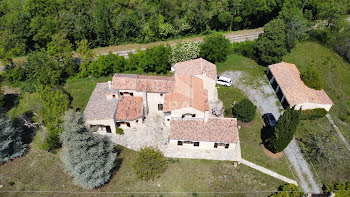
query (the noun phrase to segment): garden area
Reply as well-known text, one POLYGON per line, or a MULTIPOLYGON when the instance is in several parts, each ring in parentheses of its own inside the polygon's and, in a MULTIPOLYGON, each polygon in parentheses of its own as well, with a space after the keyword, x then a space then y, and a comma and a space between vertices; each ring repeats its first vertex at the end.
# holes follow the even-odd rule
MULTIPOLYGON (((131 195, 138 196, 137 192, 155 192, 157 196, 163 195, 168 196, 167 192, 187 192, 179 194, 183 196, 205 196, 209 194, 196 194, 193 192, 228 192, 232 191, 236 192, 257 191, 275 191, 283 182, 261 173, 243 165, 234 166, 232 162, 202 160, 180 159, 170 159, 167 170, 158 178, 148 181, 138 179, 133 169, 132 164, 136 157, 137 153, 127 148, 117 147, 121 150, 118 158, 120 165, 107 185, 94 190, 84 189, 74 184, 71 177, 66 173, 60 160, 62 150, 58 150, 56 154, 49 153, 39 149, 32 143, 29 151, 25 156, 6 163, 0 166, 0 172, 1 176, 0 183, 4 187, 0 190, 7 191, 58 191, 63 192, 65 196, 75 196, 78 195, 70 192, 84 192, 84 196, 94 196, 98 195, 88 192, 127 192, 131 195)), ((28 192, 25 196, 40 196, 40 194, 28 192)), ((20 193, 12 193, 8 196, 24 196, 20 193)), ((52 193, 46 193, 42 195, 55 195, 52 193)))

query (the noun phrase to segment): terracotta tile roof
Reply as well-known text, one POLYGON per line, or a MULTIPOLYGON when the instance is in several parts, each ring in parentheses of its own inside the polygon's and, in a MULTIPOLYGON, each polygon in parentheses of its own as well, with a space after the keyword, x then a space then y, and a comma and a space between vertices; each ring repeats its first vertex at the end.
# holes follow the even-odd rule
POLYGON ((217 80, 217 74, 216 65, 202 58, 198 58, 198 59, 191 60, 177 63, 175 65, 175 77, 180 77, 187 76, 192 75, 190 76, 201 74, 204 72, 205 72, 208 77, 214 79, 212 80, 217 80))
POLYGON ((110 91, 108 88, 108 84, 106 83, 97 83, 95 88, 84 111, 84 116, 85 120, 98 120, 113 119, 113 117, 117 102, 116 99, 112 100, 107 100, 106 97, 106 93, 109 93, 110 91))
POLYGON ((140 91, 139 92, 146 90, 148 92, 158 92, 163 93, 172 92, 174 87, 174 83, 175 83, 174 77, 156 76, 152 76, 140 75, 138 78, 137 82, 136 91, 140 91))
POLYGON ((143 111, 143 99, 142 97, 128 96, 120 96, 119 99, 117 109, 115 116, 116 121, 117 120, 121 120, 128 121, 137 119, 141 117, 142 117, 143 111))
POLYGON ((112 79, 112 88, 114 89, 131 90, 135 90, 136 88, 136 86, 138 75, 132 74, 115 74, 112 79))
POLYGON ((182 77, 176 77, 175 87, 173 92, 165 95, 164 102, 164 106, 163 110, 165 112, 183 108, 192 107, 200 111, 205 111, 210 109, 208 102, 208 92, 204 89, 202 80, 194 76, 184 76, 182 77))
POLYGON ((289 104, 289 105, 293 106, 297 104, 307 103, 329 104, 333 105, 333 103, 327 95, 324 90, 318 90, 312 89, 306 86, 303 82, 300 77, 300 73, 296 66, 293 64, 282 62, 277 64, 269 65, 269 68, 275 79, 279 85, 289 104))
POLYGON ((114 89, 129 90, 133 90, 141 92, 145 90, 148 92, 155 92, 164 93, 171 92, 173 91, 175 80, 174 82, 174 77, 156 76, 139 75, 131 74, 116 74, 113 76, 112 83, 112 88, 114 89))
POLYGON ((172 119, 170 123, 170 131, 169 138, 175 140, 203 141, 215 142, 222 143, 237 143, 239 140, 237 124, 237 119, 233 118, 209 118, 207 122, 202 120, 188 119, 172 119))

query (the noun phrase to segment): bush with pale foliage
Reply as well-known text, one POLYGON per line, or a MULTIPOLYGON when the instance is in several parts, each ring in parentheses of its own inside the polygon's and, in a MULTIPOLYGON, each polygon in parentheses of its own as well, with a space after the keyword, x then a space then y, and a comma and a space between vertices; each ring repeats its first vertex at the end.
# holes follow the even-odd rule
POLYGON ((186 41, 184 42, 180 42, 173 46, 171 46, 171 63, 176 63, 198 58, 200 50, 198 42, 190 41, 186 41))

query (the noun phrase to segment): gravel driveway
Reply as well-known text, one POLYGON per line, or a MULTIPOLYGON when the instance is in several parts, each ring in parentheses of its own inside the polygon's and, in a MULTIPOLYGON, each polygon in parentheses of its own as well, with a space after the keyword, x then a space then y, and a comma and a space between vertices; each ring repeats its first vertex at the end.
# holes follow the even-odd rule
MULTIPOLYGON (((260 85, 256 87, 252 87, 241 82, 241 79, 244 79, 244 73, 240 71, 227 71, 221 75, 232 79, 233 85, 237 88, 243 91, 256 106, 261 114, 268 113, 273 113, 277 120, 280 115, 281 105, 277 106, 276 103, 279 103, 275 93, 271 85, 262 80, 259 81, 260 85)), ((288 159, 295 170, 297 175, 299 179, 299 184, 303 191, 307 193, 321 193, 321 189, 317 184, 314 179, 307 162, 305 160, 295 139, 294 138, 284 151, 288 159)))

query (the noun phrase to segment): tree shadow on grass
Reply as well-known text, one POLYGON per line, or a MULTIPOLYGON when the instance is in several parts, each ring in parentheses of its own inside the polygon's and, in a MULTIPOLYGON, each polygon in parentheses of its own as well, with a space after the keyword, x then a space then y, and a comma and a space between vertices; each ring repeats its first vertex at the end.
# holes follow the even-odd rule
POLYGON ((264 126, 261 130, 261 137, 262 143, 266 149, 273 153, 277 153, 276 152, 273 148, 273 147, 270 142, 270 140, 273 135, 274 128, 270 127, 268 127, 264 126))

